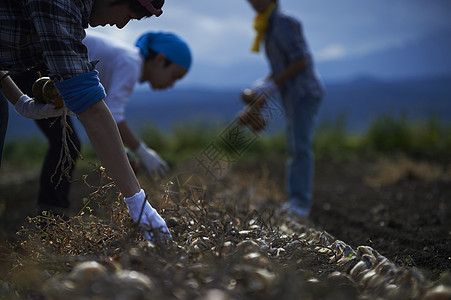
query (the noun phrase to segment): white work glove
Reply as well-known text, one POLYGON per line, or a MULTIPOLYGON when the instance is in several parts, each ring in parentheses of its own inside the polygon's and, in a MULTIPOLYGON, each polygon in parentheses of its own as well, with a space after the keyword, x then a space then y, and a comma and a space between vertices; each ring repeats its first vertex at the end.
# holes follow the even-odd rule
POLYGON ((251 89, 253 93, 254 93, 259 96, 261 95, 269 97, 274 93, 277 91, 277 86, 273 80, 271 79, 263 79, 265 80, 260 79, 255 82, 254 83, 251 89))
POLYGON ((124 199, 128 207, 128 211, 134 222, 144 229, 144 237, 148 240, 154 241, 167 239, 172 240, 172 237, 167 226, 165 221, 149 203, 146 198, 145 192, 141 188, 141 191, 130 197, 124 199))
POLYGON ((15 105, 15 109, 17 113, 24 117, 32 119, 43 119, 53 117, 57 117, 63 114, 64 110, 64 107, 59 108, 55 108, 53 104, 46 104, 40 103, 36 101, 25 94, 20 97, 15 105))
POLYGON ((135 152, 144 168, 149 176, 152 177, 158 176, 160 178, 164 176, 169 169, 167 163, 162 159, 160 157, 155 151, 149 148, 142 142, 141 142, 135 152))

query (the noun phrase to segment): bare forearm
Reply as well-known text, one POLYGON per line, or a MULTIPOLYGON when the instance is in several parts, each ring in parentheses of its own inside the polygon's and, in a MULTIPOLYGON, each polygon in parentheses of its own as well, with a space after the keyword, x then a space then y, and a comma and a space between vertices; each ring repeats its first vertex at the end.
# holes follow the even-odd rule
MULTIPOLYGON (((5 77, 4 77, 0 84, 1 85, 1 89, 8 101, 14 105, 16 104, 18 100, 23 94, 23 93, 9 76, 5 77)), ((6 73, 6 71, 0 71, 0 78, 2 78, 6 73)))
POLYGON ((112 178, 122 194, 126 197, 132 196, 140 191, 140 186, 127 158, 117 126, 109 110, 104 101, 99 101, 86 110, 79 114, 79 118, 82 123, 89 138, 97 154, 108 173, 112 178))
POLYGON ((306 61, 304 58, 300 58, 294 60, 289 63, 284 72, 283 72, 279 75, 274 77, 273 80, 276 85, 279 86, 283 85, 285 82, 297 75, 305 69, 307 65, 306 66, 306 61))
POLYGON ((139 139, 133 132, 126 121, 125 120, 123 121, 118 123, 117 125, 123 142, 127 147, 133 151, 134 151, 138 148, 140 141, 139 139))

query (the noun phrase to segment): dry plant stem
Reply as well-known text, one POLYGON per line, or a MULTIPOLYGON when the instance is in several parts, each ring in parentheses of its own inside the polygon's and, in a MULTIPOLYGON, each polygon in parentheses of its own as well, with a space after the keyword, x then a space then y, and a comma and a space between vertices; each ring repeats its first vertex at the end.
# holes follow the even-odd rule
POLYGON ((110 182, 105 184, 105 180, 112 180, 111 178, 106 175, 105 170, 102 166, 99 171, 99 186, 94 186, 88 183, 87 180, 88 175, 83 175, 82 178, 86 186, 90 188, 94 188, 97 189, 88 196, 88 201, 85 202, 84 205, 77 214, 77 216, 81 216, 85 209, 90 205, 93 200, 95 201, 106 196, 106 195, 110 189, 116 185, 112 182, 110 182))
POLYGON ((84 127, 93 147, 102 163, 120 191, 125 197, 129 197, 139 192, 141 188, 138 181, 128 160, 121 140, 117 126, 108 108, 103 100, 92 105, 86 110, 79 114, 79 118, 84 127))

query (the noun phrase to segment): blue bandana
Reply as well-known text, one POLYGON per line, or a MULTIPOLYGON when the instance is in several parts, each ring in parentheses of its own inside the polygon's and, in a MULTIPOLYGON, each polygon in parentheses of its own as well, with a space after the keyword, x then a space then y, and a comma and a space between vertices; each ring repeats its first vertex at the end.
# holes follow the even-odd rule
POLYGON ((162 53, 166 55, 166 58, 172 62, 180 65, 188 70, 189 70, 191 63, 192 58, 190 50, 186 42, 173 33, 163 32, 149 32, 142 35, 137 41, 135 45, 140 49, 142 55, 147 58, 149 55, 149 49, 150 49, 157 53, 162 53))
POLYGON ((81 74, 66 80, 60 82, 56 82, 55 85, 62 97, 66 106, 74 113, 79 114, 95 103, 105 98, 106 94, 104 88, 100 82, 97 69, 89 72, 81 74))

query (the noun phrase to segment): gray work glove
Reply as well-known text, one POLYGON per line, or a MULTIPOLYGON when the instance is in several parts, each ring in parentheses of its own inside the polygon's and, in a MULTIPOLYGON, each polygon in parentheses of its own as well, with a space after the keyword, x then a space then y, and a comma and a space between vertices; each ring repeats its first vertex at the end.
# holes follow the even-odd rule
POLYGON ((24 117, 31 119, 42 119, 61 116, 64 112, 64 107, 59 108, 55 108, 54 104, 46 104, 40 103, 26 95, 22 95, 18 100, 15 105, 15 109, 17 113, 24 117))
POLYGON ((139 159, 141 164, 144 168, 148 176, 152 178, 156 177, 161 178, 168 172, 169 168, 167 164, 154 150, 149 148, 142 142, 141 142, 135 152, 139 159))

